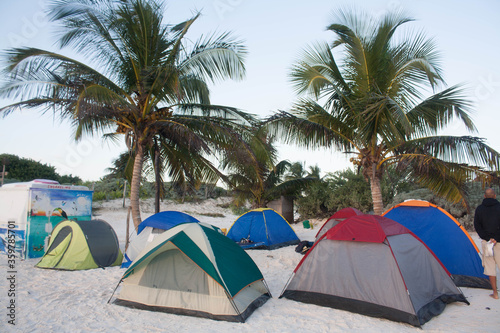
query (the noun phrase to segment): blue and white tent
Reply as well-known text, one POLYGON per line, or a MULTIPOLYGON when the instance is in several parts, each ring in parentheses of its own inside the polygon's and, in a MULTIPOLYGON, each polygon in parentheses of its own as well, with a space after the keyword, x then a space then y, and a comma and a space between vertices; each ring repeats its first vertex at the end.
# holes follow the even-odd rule
POLYGON ((170 229, 173 227, 183 223, 199 223, 199 220, 188 214, 177 211, 163 211, 149 217, 140 223, 137 230, 137 234, 133 235, 126 252, 124 256, 124 260, 121 266, 123 268, 128 267, 144 247, 148 244, 157 236, 165 231, 170 229))
POLYGON ((163 230, 167 230, 179 224, 192 222, 197 223, 200 221, 188 214, 182 212, 176 211, 164 211, 153 215, 149 217, 140 223, 138 227, 137 233, 139 234, 147 227, 149 227, 163 230))
POLYGON ((409 200, 395 206, 384 213, 384 216, 397 222, 409 229, 419 237, 435 254, 441 261, 450 273, 456 285, 460 287, 469 287, 490 289, 491 287, 488 278, 483 272, 482 262, 478 248, 464 227, 451 215, 440 207, 426 201, 418 200, 409 200))
POLYGON ((250 211, 240 216, 233 224, 227 234, 227 237, 238 243, 242 248, 271 249, 300 243, 299 239, 290 225, 281 215, 272 209, 266 208, 258 208, 250 211))

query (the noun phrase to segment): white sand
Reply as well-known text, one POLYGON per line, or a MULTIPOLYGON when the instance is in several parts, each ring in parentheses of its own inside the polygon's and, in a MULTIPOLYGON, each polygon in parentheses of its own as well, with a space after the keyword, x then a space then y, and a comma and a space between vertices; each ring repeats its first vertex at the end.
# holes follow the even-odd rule
MULTIPOLYGON (((32 259, 16 262, 16 326, 8 325, 7 308, 8 302, 7 259, 5 255, 0 256, 1 275, 0 280, 0 302, 2 310, 0 322, 0 332, 190 332, 343 332, 347 331, 366 332, 420 332, 420 329, 409 325, 328 308, 278 298, 293 270, 303 256, 295 251, 293 246, 270 251, 262 250, 251 250, 247 252, 258 265, 274 297, 252 314, 245 323, 232 323, 200 318, 132 309, 107 303, 124 270, 118 267, 74 272, 38 269, 34 267, 38 260, 32 259)), ((423 325, 423 332, 500 332, 500 301, 489 298, 490 291, 482 289, 461 288, 471 305, 456 303, 448 305, 443 313, 423 325)), ((161 209, 182 211, 193 215, 201 221, 228 229, 237 217, 227 210, 217 206, 224 199, 218 199, 196 204, 177 204, 163 201, 161 209), (203 213, 219 213, 225 216, 217 218, 201 215, 203 213)), ((126 232, 126 211, 119 200, 97 204, 96 217, 105 220, 114 227, 123 249, 126 232)), ((313 240, 319 226, 319 221, 314 230, 306 229, 300 224, 293 226, 301 240, 313 240)), ((152 215, 153 208, 151 200, 144 202, 142 219, 152 215)), ((478 236, 473 232, 472 237, 478 242, 478 236)))

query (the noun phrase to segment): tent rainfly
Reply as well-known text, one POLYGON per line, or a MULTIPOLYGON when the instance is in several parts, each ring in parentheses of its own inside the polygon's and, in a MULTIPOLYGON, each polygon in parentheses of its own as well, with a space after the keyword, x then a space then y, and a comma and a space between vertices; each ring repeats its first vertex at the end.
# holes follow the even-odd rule
POLYGON ((82 270, 96 268, 101 268, 118 265, 122 262, 123 256, 119 248, 119 243, 116 234, 110 225, 106 222, 101 220, 83 221, 73 221, 67 220, 59 223, 54 229, 51 234, 47 251, 41 259, 36 265, 36 267, 64 270, 82 270))
POLYGON ((376 317, 389 319, 394 321, 405 322, 415 326, 420 326, 441 313, 447 304, 456 301, 470 304, 453 282, 449 274, 442 264, 420 239, 405 227, 390 219, 374 215, 359 215, 346 219, 332 228, 315 243, 295 269, 281 296, 293 300, 325 306, 376 317))
POLYGON ((451 274, 456 285, 460 287, 469 287, 491 289, 491 285, 488 278, 484 273, 479 250, 469 234, 461 224, 451 215, 443 209, 429 202, 420 200, 409 200, 392 207, 382 215, 403 225, 417 235, 437 256, 451 274))
POLYGON ((238 243, 242 248, 249 249, 272 249, 297 244, 301 242, 292 228, 283 216, 272 209, 268 208, 259 208, 247 212, 240 216, 233 224, 227 234, 227 237, 238 243))
POLYGON ((236 322, 244 322, 253 312, 270 298, 271 294, 258 267, 243 249, 212 227, 196 223, 183 223, 164 232, 147 245, 126 271, 118 284, 122 288, 113 303, 136 308, 236 322))
POLYGON ((362 215, 363 213, 359 210, 355 208, 351 207, 346 207, 334 213, 323 225, 319 230, 316 236, 315 241, 319 240, 323 234, 324 234, 331 228, 347 218, 358 215, 362 215))

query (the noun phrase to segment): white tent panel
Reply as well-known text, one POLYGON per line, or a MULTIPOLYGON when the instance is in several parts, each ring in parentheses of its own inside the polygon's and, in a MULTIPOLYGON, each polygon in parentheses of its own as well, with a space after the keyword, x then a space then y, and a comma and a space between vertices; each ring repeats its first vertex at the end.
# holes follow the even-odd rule
POLYGON ((213 313, 219 315, 237 315, 223 288, 191 260, 179 250, 173 248, 158 254, 145 265, 124 280, 118 298, 152 306, 168 307, 213 313))

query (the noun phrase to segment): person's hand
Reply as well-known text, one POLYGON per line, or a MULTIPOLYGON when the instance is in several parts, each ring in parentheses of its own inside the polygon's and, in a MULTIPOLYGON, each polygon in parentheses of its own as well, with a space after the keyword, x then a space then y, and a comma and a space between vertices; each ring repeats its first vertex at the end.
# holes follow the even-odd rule
POLYGON ((494 238, 493 239, 492 237, 489 241, 489 242, 494 244, 495 246, 497 242, 494 238))

